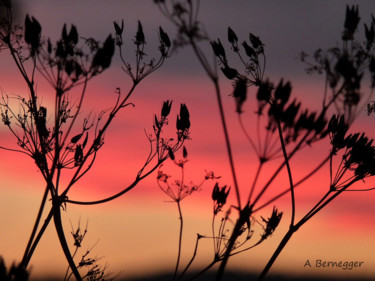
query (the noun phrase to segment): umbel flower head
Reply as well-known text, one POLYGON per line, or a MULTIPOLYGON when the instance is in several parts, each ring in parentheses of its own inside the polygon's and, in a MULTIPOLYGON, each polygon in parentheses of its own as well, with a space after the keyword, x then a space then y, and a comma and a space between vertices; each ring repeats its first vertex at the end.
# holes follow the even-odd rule
POLYGON ((335 114, 331 119, 328 126, 332 147, 332 154, 336 154, 340 150, 344 151, 342 158, 343 158, 343 164, 346 170, 353 171, 357 181, 366 177, 375 175, 375 148, 373 145, 373 139, 369 139, 364 133, 360 134, 359 133, 346 135, 348 128, 343 116, 338 117, 335 114))

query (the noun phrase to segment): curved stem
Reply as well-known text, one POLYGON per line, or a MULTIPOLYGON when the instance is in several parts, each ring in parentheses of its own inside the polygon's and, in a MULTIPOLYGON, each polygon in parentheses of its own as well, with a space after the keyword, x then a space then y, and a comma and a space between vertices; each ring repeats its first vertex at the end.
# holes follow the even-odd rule
POLYGON ((60 207, 61 207, 59 202, 54 202, 53 211, 53 216, 56 230, 62 249, 70 267, 77 281, 82 281, 82 279, 78 270, 75 264, 71 254, 65 237, 61 219, 61 212, 60 207))
POLYGON ((291 228, 294 224, 295 216, 295 198, 293 181, 287 153, 286 151, 285 144, 282 132, 280 120, 278 118, 277 123, 280 141, 287 170, 288 174, 289 181, 290 187, 291 199, 292 207, 291 222, 290 224, 291 228))
POLYGON ((66 200, 67 203, 83 205, 92 205, 105 203, 113 200, 121 196, 131 190, 142 180, 149 175, 159 167, 167 158, 162 158, 164 159, 159 160, 157 164, 151 169, 143 175, 138 174, 135 180, 127 187, 118 193, 106 198, 100 200, 92 201, 84 201, 66 200))
MULTIPOLYGON (((265 192, 286 164, 285 161, 283 161, 273 174, 265 185, 259 193, 256 198, 253 202, 252 204, 255 206, 255 205, 265 192)), ((302 138, 300 141, 289 154, 288 159, 289 161, 300 148, 304 143, 307 138, 311 132, 312 131, 308 131, 302 138)))
MULTIPOLYGON (((323 167, 330 158, 330 155, 329 155, 310 172, 300 180, 299 181, 295 183, 294 188, 298 187, 298 186, 304 182, 312 176, 319 170, 323 167)), ((262 209, 290 192, 290 188, 287 188, 282 192, 275 196, 271 199, 257 208, 253 210, 254 213, 262 209)))

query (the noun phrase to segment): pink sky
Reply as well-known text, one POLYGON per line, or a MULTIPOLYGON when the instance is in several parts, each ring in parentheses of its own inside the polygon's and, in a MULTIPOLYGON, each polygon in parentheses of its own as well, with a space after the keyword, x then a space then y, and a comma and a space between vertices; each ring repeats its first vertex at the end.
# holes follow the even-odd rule
MULTIPOLYGON (((69 199, 95 200, 115 193, 132 181, 147 155, 148 143, 143 131, 152 129, 153 113, 159 114, 163 100, 174 99, 168 133, 174 136, 175 117, 181 103, 187 103, 191 116, 191 140, 187 144, 189 159, 186 172, 188 179, 197 182, 204 176, 204 170, 212 170, 223 177, 219 183, 232 185, 216 101, 212 87, 190 51, 183 49, 168 60, 163 68, 143 81, 131 100, 136 106, 125 110, 119 114, 106 135, 105 147, 100 151, 95 166, 70 194, 69 199)), ((97 243, 93 252, 102 258, 101 263, 109 263, 109 270, 121 276, 131 276, 173 270, 177 251, 178 216, 176 206, 157 188, 155 172, 125 196, 109 203, 95 207, 69 205, 64 217, 68 237, 70 230, 70 219, 75 226, 80 218, 83 226, 88 219, 89 225, 84 250, 97 243)), ((276 82, 282 77, 292 80, 293 94, 313 107, 318 107, 316 96, 321 96, 324 83, 321 77, 304 75, 304 66, 295 59, 300 50, 312 51, 317 47, 326 47, 338 43, 345 7, 341 1, 330 1, 326 8, 319 6, 320 1, 308 1, 307 8, 292 1, 282 8, 268 0, 263 4, 244 4, 250 16, 236 4, 230 5, 221 0, 217 9, 209 13, 210 4, 203 4, 202 13, 208 30, 223 38, 228 24, 234 27, 244 36, 249 32, 255 32, 263 38, 269 53, 266 75, 276 82)), ((272 271, 297 275, 322 274, 342 276, 375 276, 374 214, 374 191, 345 193, 298 231, 275 264, 272 271), (365 261, 363 268, 354 270, 304 268, 305 261, 317 259, 336 261, 365 261)), ((44 183, 32 160, 1 149, 0 176, 0 253, 8 264, 21 259, 44 189, 44 183)), ((64 22, 77 24, 79 32, 103 39, 112 29, 112 21, 125 18, 128 40, 133 36, 138 18, 143 20, 146 34, 150 34, 150 49, 160 21, 172 37, 174 32, 149 1, 139 1, 137 5, 109 1, 105 10, 99 0, 89 5, 70 1, 64 6, 55 6, 45 1, 35 1, 35 5, 27 4, 23 11, 34 15, 42 24, 47 34, 59 33, 64 22)), ((210 235, 212 208, 211 194, 213 183, 207 182, 201 191, 184 200, 185 229, 182 264, 186 263, 192 253, 196 233, 210 235)), ((223 95, 242 194, 247 197, 246 188, 253 178, 257 162, 237 123, 233 98, 225 96, 231 92, 230 83, 222 79, 223 95)), ((125 93, 131 81, 120 71, 119 57, 115 56, 111 69, 92 81, 88 89, 89 96, 84 105, 84 114, 110 107, 115 101, 115 88, 119 86, 125 93)), ((290 217, 290 199, 288 195, 275 203, 284 213, 283 220, 273 236, 256 249, 234 258, 229 264, 229 269, 260 271, 287 230, 290 217)), ((64 273, 65 261, 51 224, 31 262, 33 277, 64 273)), ((305 185, 296 191, 297 207, 297 219, 307 212, 329 187, 328 165, 305 185)), ((325 142, 303 153, 291 162, 295 180, 327 154, 329 147, 325 142)), ((14 76, 16 72, 5 51, 0 56, 0 89, 9 94, 22 92, 25 88, 14 76)), ((203 241, 196 264, 198 269, 212 259, 212 241, 203 241)), ((371 136, 375 136, 370 129, 373 121, 363 110, 353 130, 364 130, 371 136)), ((1 146, 9 146, 14 143, 6 128, 0 126, 1 146)), ((280 177, 266 198, 288 186, 285 176, 280 177)), ((349 1, 360 4, 363 19, 368 20, 370 1, 349 1)), ((40 94, 49 92, 47 86, 41 82, 38 86, 40 94)), ((245 108, 245 115, 250 117, 253 110, 250 101, 245 108)), ((272 205, 258 214, 268 218, 272 205)), ((268 179, 270 171, 266 169, 260 181, 268 179)), ((375 185, 375 181, 366 181, 366 186, 375 185)), ((255 89, 250 89, 249 96, 255 95, 255 89)), ((234 192, 229 199, 234 203, 234 192)))

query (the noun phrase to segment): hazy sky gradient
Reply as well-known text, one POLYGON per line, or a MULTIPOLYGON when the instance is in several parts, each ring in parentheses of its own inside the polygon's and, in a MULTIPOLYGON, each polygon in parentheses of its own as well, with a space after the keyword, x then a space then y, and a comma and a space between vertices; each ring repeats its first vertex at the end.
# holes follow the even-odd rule
MULTIPOLYGON (((221 182, 231 185, 231 180, 213 88, 189 48, 177 50, 162 68, 142 82, 131 101, 137 106, 120 113, 108 132, 105 146, 99 154, 96 165, 71 194, 71 199, 95 199, 110 195, 130 183, 147 155, 148 143, 143 131, 152 129, 153 113, 159 113, 163 100, 174 99, 169 133, 174 134, 175 117, 180 103, 187 103, 191 114, 191 141, 187 144, 190 162, 187 167, 188 177, 197 182, 204 176, 204 170, 213 170, 222 177, 221 182)), ((359 4, 361 19, 367 23, 371 18, 370 14, 375 12, 373 1, 296 1, 249 1, 201 0, 201 20, 212 39, 221 38, 225 42, 227 27, 231 26, 242 40, 248 40, 249 32, 259 35, 265 44, 267 59, 266 76, 276 83, 282 78, 291 79, 294 94, 315 108, 325 86, 322 77, 305 75, 304 66, 297 58, 300 51, 310 53, 319 47, 324 48, 335 46, 340 40, 346 4, 359 4)), ((98 207, 69 206, 65 217, 67 236, 70 230, 70 219, 75 227, 80 217, 83 226, 89 219, 89 232, 84 250, 98 242, 93 251, 98 256, 103 256, 102 263, 108 263, 110 271, 126 276, 173 269, 176 255, 178 223, 176 208, 156 186, 156 173, 122 198, 98 207)), ((345 194, 299 231, 275 264, 274 272, 281 271, 296 274, 323 274, 353 276, 375 274, 375 251, 373 219, 375 215, 374 192, 345 194), (302 266, 307 259, 366 261, 362 270, 308 270, 302 266)), ((132 58, 134 53, 131 42, 135 34, 138 19, 142 21, 150 57, 157 52, 157 31, 160 24, 173 38, 176 31, 160 14, 156 6, 150 0, 126 1, 114 0, 18 1, 21 10, 20 19, 27 13, 37 18, 42 25, 44 35, 56 40, 64 23, 76 25, 81 36, 104 40, 109 33, 113 33, 113 21, 124 19, 127 55, 132 58)), ((21 259, 44 188, 42 179, 31 159, 6 151, 0 151, 0 252, 8 264, 21 259)), ((207 183, 202 191, 183 201, 186 219, 183 254, 185 263, 190 257, 197 232, 209 235, 212 206, 210 195, 213 183, 207 183)), ((125 92, 130 86, 130 81, 121 70, 121 65, 116 52, 111 68, 88 85, 89 96, 84 105, 84 114, 110 107, 115 101, 115 88, 120 87, 125 92)), ((284 219, 276 233, 260 247, 232 260, 229 269, 255 270, 259 272, 287 229, 290 214, 289 197, 287 196, 276 204, 285 212, 284 219)), ((240 182, 244 186, 251 180, 256 161, 246 140, 239 131, 232 98, 224 96, 240 182)), ((65 272, 65 262, 51 224, 32 261, 33 276, 65 272)), ((297 217, 301 217, 328 188, 329 176, 327 168, 322 171, 305 187, 306 192, 297 190, 297 217)), ((14 76, 15 68, 5 51, 0 56, 0 89, 8 94, 21 93, 25 88, 14 76)), ((326 143, 292 161, 296 179, 319 160, 316 156, 328 150, 326 143)), ((211 241, 204 241, 196 267, 203 266, 212 255, 211 241)), ((372 128, 373 122, 363 111, 355 128, 372 128)), ((0 130, 1 145, 12 144, 12 138, 2 124, 0 130)), ((47 94, 44 102, 49 103, 47 86, 41 81, 38 85, 40 95, 47 94)), ((231 90, 230 82, 222 78, 223 93, 229 94, 231 90)), ((285 179, 280 178, 274 188, 280 190, 287 186, 285 179)), ((244 116, 252 116, 253 108, 248 105, 244 116)), ((268 217, 272 206, 261 215, 268 217)), ((249 96, 254 95, 256 90, 250 89, 249 96)), ((270 175, 265 174, 263 181, 270 175)))

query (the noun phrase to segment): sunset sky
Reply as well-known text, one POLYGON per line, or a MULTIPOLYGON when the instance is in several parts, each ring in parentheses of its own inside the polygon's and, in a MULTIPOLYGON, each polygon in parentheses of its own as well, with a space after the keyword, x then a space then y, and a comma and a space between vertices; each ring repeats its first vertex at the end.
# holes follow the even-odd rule
MULTIPOLYGON (((163 101, 174 100, 167 135, 175 137, 175 119, 181 103, 188 105, 191 117, 191 140, 186 143, 189 161, 186 166, 185 176, 188 181, 200 182, 207 170, 221 176, 220 185, 233 185, 213 86, 189 48, 176 50, 160 69, 140 83, 130 101, 136 105, 120 112, 106 134, 105 144, 99 153, 94 167, 75 187, 69 195, 69 199, 86 201, 104 198, 116 193, 132 182, 147 157, 150 147, 144 131, 151 131, 155 112, 159 114, 163 101)), ((319 47, 325 49, 339 44, 344 20, 346 4, 359 4, 361 20, 359 33, 363 39, 363 22, 369 23, 375 11, 373 1, 310 0, 306 1, 248 1, 201 0, 200 20, 213 41, 219 37, 229 51, 226 38, 228 25, 235 30, 241 42, 248 39, 249 32, 258 35, 264 43, 267 60, 265 76, 276 84, 281 78, 291 81, 294 96, 303 101, 305 107, 318 108, 323 94, 324 80, 323 76, 306 74, 304 64, 299 61, 298 55, 302 50, 310 54, 319 47)), ((92 254, 101 258, 100 264, 108 264, 108 270, 122 278, 174 271, 178 239, 178 209, 158 187, 155 172, 124 196, 108 203, 96 206, 68 205, 63 217, 67 235, 70 240, 71 222, 75 228, 80 220, 82 228, 88 223, 88 231, 80 255, 93 246, 92 254)), ((375 191, 344 193, 297 232, 270 272, 296 275, 375 276, 375 191), (333 261, 364 261, 363 267, 352 270, 311 268, 303 267, 307 260, 313 262, 318 259, 333 261)), ((34 16, 42 25, 42 34, 54 41, 59 38, 64 23, 76 25, 80 36, 104 41, 109 33, 114 34, 113 21, 121 22, 124 18, 124 54, 131 62, 134 56, 133 40, 139 19, 143 23, 149 57, 157 54, 157 33, 160 25, 173 39, 177 31, 161 14, 153 1, 87 0, 78 1, 16 0, 19 11, 18 20, 22 23, 26 14, 34 16)), ((42 176, 31 159, 21 154, 0 149, 0 253, 8 265, 21 260, 45 187, 42 176)), ((182 201, 185 223, 183 240, 182 265, 186 264, 192 255, 196 234, 211 236, 212 203, 211 194, 215 182, 206 182, 200 191, 182 201)), ((241 191, 245 198, 256 171, 257 160, 239 126, 231 91, 231 83, 221 75, 220 80, 241 191)), ((82 115, 108 110, 116 101, 115 91, 118 86, 125 94, 131 86, 131 81, 122 70, 117 49, 111 67, 89 83, 82 115)), ((274 234, 258 247, 230 260, 228 270, 261 271, 288 228, 291 212, 289 195, 274 203, 284 213, 282 221, 274 234)), ((33 278, 64 274, 67 264, 51 223, 31 262, 33 278)), ((321 197, 329 187, 329 169, 328 164, 296 192, 297 219, 302 217, 321 197)), ((6 50, 0 53, 0 90, 2 94, 27 96, 27 89, 6 50)), ((295 180, 299 179, 329 153, 329 144, 327 140, 302 152, 291 163, 295 180)), ((202 240, 195 265, 196 270, 203 267, 212 260, 212 241, 202 240)), ((352 128, 353 132, 364 130, 369 136, 374 137, 373 125, 374 119, 363 110, 352 128)), ((254 106, 256 89, 250 87, 244 115, 249 131, 254 132, 254 106)), ((265 200, 289 186, 285 170, 266 195, 265 200)), ((0 146, 15 148, 15 141, 7 128, 0 124, 0 146)), ((40 76, 37 85, 39 94, 47 105, 51 100, 51 89, 40 76)), ((277 160, 265 168, 259 182, 265 182, 277 165, 277 160)), ((162 171, 178 176, 171 162, 167 160, 162 171)), ((270 216, 273 204, 257 213, 257 218, 270 216)), ((362 90, 365 95, 369 92, 369 81, 365 79, 362 90)), ((211 59, 211 48, 203 43, 203 48, 211 59)), ((375 186, 375 180, 368 180, 362 187, 375 186)), ((232 189, 229 205, 236 198, 232 189)), ((177 152, 175 157, 180 158, 183 152, 177 152)))

